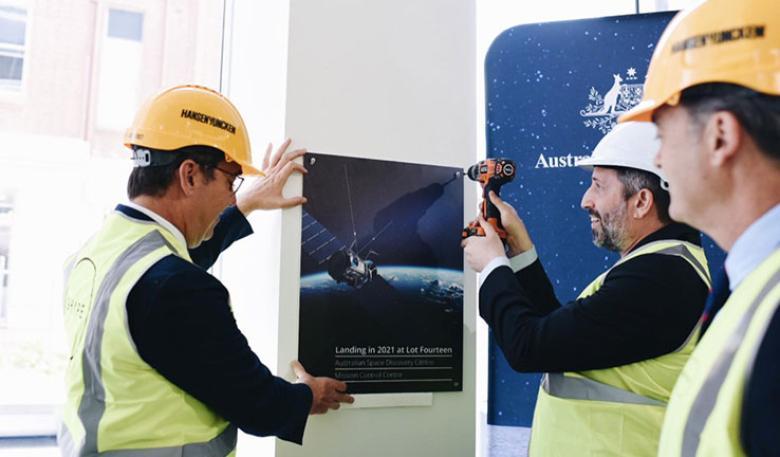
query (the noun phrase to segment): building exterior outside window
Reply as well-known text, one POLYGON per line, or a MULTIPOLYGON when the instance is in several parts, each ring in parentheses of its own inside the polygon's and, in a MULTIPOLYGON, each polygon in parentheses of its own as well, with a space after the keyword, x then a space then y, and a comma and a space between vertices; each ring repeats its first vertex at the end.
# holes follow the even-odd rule
POLYGON ((108 8, 105 32, 101 37, 102 43, 98 68, 97 126, 102 129, 122 132, 132 120, 139 95, 143 56, 143 34, 144 16, 142 12, 113 8, 108 8))
POLYGON ((0 224, 0 457, 5 437, 43 436, 52 441, 57 429, 57 410, 64 397, 63 373, 67 362, 62 315, 63 269, 67 258, 81 246, 116 204, 126 201, 125 189, 130 167, 129 155, 121 139, 138 106, 148 97, 166 87, 190 82, 219 89, 224 3, 207 0, 0 0, 0 224))
POLYGON ((25 57, 27 26, 27 9, 23 3, 16 3, 0 2, 0 90, 20 90, 22 86, 25 57))

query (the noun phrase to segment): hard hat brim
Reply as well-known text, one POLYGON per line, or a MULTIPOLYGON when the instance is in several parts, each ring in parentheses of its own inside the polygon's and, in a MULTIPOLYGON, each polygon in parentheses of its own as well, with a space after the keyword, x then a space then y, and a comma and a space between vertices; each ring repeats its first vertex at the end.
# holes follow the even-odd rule
POLYGON ((658 177, 663 181, 666 181, 665 176, 657 170, 649 170, 639 163, 610 159, 590 158, 588 159, 584 159, 576 162, 576 166, 587 171, 592 171, 596 166, 607 167, 617 167, 643 171, 650 173, 658 177))
POLYGON ((644 100, 638 104, 633 108, 618 118, 618 123, 631 122, 652 122, 652 116, 655 110, 656 110, 663 104, 653 100, 644 100))
POLYGON ((591 158, 584 159, 577 161, 575 165, 578 167, 588 171, 592 171, 594 166, 614 167, 633 168, 637 168, 637 164, 624 161, 596 158, 595 159, 591 157, 591 158))
POLYGON ((624 168, 641 169, 638 164, 632 162, 626 161, 613 160, 605 159, 584 159, 576 162, 576 166, 583 169, 588 170, 592 170, 594 166, 613 167, 620 167, 624 168))
POLYGON ((242 169, 242 175, 256 176, 265 177, 266 175, 264 172, 248 163, 239 163, 242 169))
MULTIPOLYGON (((145 129, 127 129, 124 140, 124 145, 130 149, 133 145, 173 151, 191 145, 192 141, 191 138, 176 135, 169 133, 162 133, 157 131, 145 129)), ((244 161, 234 161, 242 167, 242 175, 266 176, 264 172, 255 167, 251 163, 244 161)), ((232 155, 222 150, 222 145, 214 142, 200 141, 202 145, 214 148, 223 152, 226 160, 233 161, 232 155)))

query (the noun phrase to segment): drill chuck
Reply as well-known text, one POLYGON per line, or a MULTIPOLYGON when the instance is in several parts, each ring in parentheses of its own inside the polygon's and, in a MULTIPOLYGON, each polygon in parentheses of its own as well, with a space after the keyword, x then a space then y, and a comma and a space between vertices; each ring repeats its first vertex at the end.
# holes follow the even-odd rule
POLYGON ((483 165, 482 163, 477 163, 468 168, 467 175, 471 180, 475 181, 479 181, 480 173, 480 166, 484 166, 483 165))
POLYGON ((513 161, 505 158, 499 158, 497 159, 487 159, 480 162, 469 167, 466 174, 472 181, 484 182, 491 179, 499 179, 504 183, 513 180, 515 173, 515 165, 513 161))

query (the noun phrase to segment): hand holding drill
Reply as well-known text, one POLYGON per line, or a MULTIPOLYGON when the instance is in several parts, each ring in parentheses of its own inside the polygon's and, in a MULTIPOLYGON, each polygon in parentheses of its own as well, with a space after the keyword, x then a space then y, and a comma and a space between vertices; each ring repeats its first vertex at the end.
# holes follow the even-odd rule
MULTIPOLYGON (((468 170, 467 174, 469 178, 480 183, 483 190, 483 197, 480 207, 480 216, 493 227, 502 240, 506 240, 507 233, 501 223, 500 211, 492 202, 490 196, 491 191, 498 197, 501 186, 513 180, 516 172, 516 166, 512 160, 504 158, 489 158, 471 166, 468 170)), ((467 238, 471 236, 485 236, 485 232, 478 219, 469 223, 462 233, 462 238, 467 238)))
POLYGON ((475 271, 480 272, 496 257, 507 255, 513 257, 531 249, 533 244, 524 223, 512 206, 502 200, 498 195, 501 186, 514 178, 516 169, 514 162, 507 159, 488 159, 470 167, 467 174, 473 180, 480 182, 483 189, 483 200, 480 205, 480 216, 464 229, 462 235, 463 239, 462 244, 467 264, 475 271))

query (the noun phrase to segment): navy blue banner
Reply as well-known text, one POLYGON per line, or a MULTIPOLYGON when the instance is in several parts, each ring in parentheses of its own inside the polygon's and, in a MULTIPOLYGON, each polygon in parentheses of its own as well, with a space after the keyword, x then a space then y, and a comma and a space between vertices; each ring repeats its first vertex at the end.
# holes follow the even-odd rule
MULTIPOLYGON (((587 156, 600 139, 613 128, 619 115, 634 106, 641 100, 646 72, 655 44, 674 13, 647 14, 519 26, 505 31, 493 43, 486 58, 485 71, 486 89, 487 157, 511 157, 518 165, 517 179, 502 188, 502 196, 516 208, 528 227, 540 257, 562 303, 575 299, 583 287, 617 260, 617 255, 592 245, 588 214, 580 208, 581 197, 589 185, 591 174, 574 166, 576 159, 587 156)), ((539 383, 539 375, 525 375, 513 372, 491 337, 489 352, 489 393, 488 424, 530 426, 539 383)), ((708 239, 704 239, 711 266, 722 263, 723 253, 708 239)))

